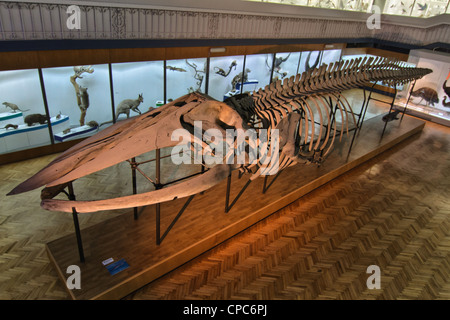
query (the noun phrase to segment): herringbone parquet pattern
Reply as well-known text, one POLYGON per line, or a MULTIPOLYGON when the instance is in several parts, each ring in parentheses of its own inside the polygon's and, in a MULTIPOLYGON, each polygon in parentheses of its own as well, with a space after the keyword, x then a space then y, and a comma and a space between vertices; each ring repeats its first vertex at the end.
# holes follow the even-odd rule
POLYGON ((437 125, 429 124, 420 138, 415 137, 299 200, 211 251, 130 295, 127 299, 450 299, 450 202, 447 195, 450 185, 450 161, 448 129, 441 130, 437 125), (369 275, 366 271, 369 265, 379 265, 381 272, 381 290, 371 290, 367 288, 366 282, 369 275))
MULTIPOLYGON (((406 141, 306 196, 208 252, 130 295, 125 299, 450 299, 450 201, 448 197, 450 186, 450 129, 428 122, 423 133, 406 141), (368 265, 377 264, 381 270, 381 290, 369 290, 366 285, 368 265)), ((12 197, 4 197, 6 193, 46 164, 56 156, 47 156, 36 159, 0 166, 1 183, 0 232, 0 299, 71 299, 47 257, 45 243, 73 232, 72 216, 63 213, 47 212, 39 207, 39 190, 12 197)), ((114 171, 98 173, 98 179, 122 181, 116 188, 130 189, 130 172, 114 171)), ((103 221, 120 212, 102 212, 90 215, 80 215, 81 228, 103 221)), ((95 179, 76 182, 76 194, 95 195, 99 185, 95 179)), ((111 184, 101 195, 118 193, 111 184)))

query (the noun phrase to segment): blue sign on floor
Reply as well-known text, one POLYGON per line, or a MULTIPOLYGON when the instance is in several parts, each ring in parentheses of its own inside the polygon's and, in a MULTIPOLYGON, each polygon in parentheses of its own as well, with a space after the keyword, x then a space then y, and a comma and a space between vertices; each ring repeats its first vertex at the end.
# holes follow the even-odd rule
POLYGON ((129 267, 128 263, 123 259, 121 259, 117 261, 107 265, 106 267, 108 271, 109 271, 111 275, 114 275, 123 270, 129 267))

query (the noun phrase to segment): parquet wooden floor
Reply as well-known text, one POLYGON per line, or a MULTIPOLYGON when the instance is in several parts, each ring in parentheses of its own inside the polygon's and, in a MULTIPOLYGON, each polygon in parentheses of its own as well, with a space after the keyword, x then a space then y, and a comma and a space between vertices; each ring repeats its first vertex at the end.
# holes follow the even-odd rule
MULTIPOLYGON (((126 299, 450 299, 450 201, 447 195, 450 185, 450 129, 433 123, 427 123, 422 133, 406 140, 395 147, 305 196, 213 249, 126 297, 126 299), (366 285, 368 265, 379 265, 381 272, 381 290, 369 290, 366 285)), ((1 166, 0 253, 0 299, 70 299, 46 255, 45 243, 74 232, 71 215, 43 211, 39 206, 39 190, 12 197, 4 195, 55 157, 54 155, 1 166)), ((94 215, 80 215, 81 229, 122 213, 118 212, 100 212, 94 215)), ((87 194, 96 192, 97 183, 74 187, 87 194)), ((123 181, 129 181, 128 170, 123 181)), ((117 179, 123 178, 118 170, 117 179)))

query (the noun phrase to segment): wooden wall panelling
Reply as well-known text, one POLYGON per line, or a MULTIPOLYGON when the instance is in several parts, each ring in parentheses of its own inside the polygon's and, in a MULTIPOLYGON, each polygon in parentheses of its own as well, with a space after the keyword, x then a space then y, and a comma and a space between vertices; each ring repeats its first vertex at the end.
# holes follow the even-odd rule
MULTIPOLYGON (((0 52, 0 70, 12 70, 55 67, 65 66, 84 65, 141 61, 169 60, 176 59, 227 56, 266 53, 289 52, 303 51, 324 50, 325 44, 288 44, 286 45, 268 45, 246 46, 223 46, 226 52, 213 53, 209 52, 212 47, 178 47, 156 48, 131 48, 109 49, 90 49, 68 50, 30 51, 10 52, 0 52)), ((343 45, 333 45, 333 50, 343 45)))
POLYGON ((165 49, 165 56, 166 60, 182 59, 189 58, 205 58, 209 56, 209 53, 210 47, 169 47, 165 49))
POLYGON ((20 51, 18 52, 0 52, 0 71, 9 70, 32 69, 39 67, 39 56, 37 51, 20 51))
POLYGON ((126 62, 149 61, 164 60, 165 58, 166 52, 165 48, 122 48, 118 49, 110 49, 109 59, 110 58, 109 62, 114 63, 126 62))
POLYGON ((409 56, 408 54, 397 52, 379 49, 377 48, 367 48, 367 54, 369 54, 379 56, 395 58, 403 61, 407 61, 409 56))
POLYGON ((109 50, 107 49, 84 49, 82 50, 63 50, 41 51, 38 52, 39 61, 39 65, 41 68, 52 67, 68 66, 85 65, 91 65, 108 63, 110 61, 109 50))
POLYGON ((342 51, 342 56, 351 55, 360 55, 367 54, 367 49, 369 48, 344 48, 342 51))

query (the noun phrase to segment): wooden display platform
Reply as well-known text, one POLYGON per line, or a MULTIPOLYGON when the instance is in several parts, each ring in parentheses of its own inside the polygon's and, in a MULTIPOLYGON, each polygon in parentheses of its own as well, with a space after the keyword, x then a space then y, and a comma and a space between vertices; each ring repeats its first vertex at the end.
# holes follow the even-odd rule
MULTIPOLYGON (((66 272, 68 265, 78 265, 81 269, 81 289, 68 290, 73 299, 119 299, 125 296, 210 249, 322 185, 381 153, 422 130, 426 122, 408 116, 388 123, 382 137, 384 123, 379 116, 365 121, 353 144, 350 154, 349 149, 353 135, 353 131, 340 142, 336 142, 333 152, 321 167, 313 165, 306 166, 298 165, 285 169, 277 178, 267 191, 263 193, 264 178, 260 178, 250 184, 229 212, 225 214, 226 179, 218 185, 203 193, 195 196, 185 211, 159 246, 155 242, 155 206, 141 208, 138 220, 133 219, 133 210, 93 226, 81 230, 86 261, 80 264, 75 234, 63 237, 47 244, 47 252, 64 284, 70 275, 66 272), (111 257, 116 261, 123 259, 128 263, 129 267, 112 276, 101 262, 111 257)), ((161 205, 161 234, 165 231, 187 199, 179 199, 161 205)), ((249 175, 244 175, 239 179, 238 172, 233 172, 231 188, 230 203, 248 181, 249 175)), ((267 183, 272 181, 273 177, 269 177, 267 183)))

